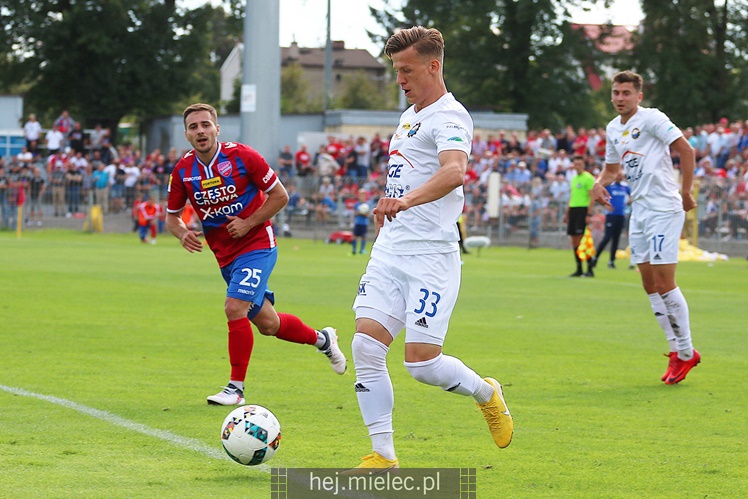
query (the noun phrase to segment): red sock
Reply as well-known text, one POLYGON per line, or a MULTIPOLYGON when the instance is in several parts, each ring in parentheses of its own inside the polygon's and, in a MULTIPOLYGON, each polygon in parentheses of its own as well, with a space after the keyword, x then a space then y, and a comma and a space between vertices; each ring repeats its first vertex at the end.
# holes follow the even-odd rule
POLYGON ((288 314, 279 313, 280 322, 280 326, 278 331, 276 337, 285 341, 296 343, 314 345, 317 341, 317 334, 315 330, 302 322, 298 317, 288 314))
POLYGON ((228 321, 228 348, 231 366, 231 380, 241 381, 245 380, 247 370, 254 342, 253 333, 249 319, 245 317, 232 321, 228 321))
POLYGON ((151 237, 156 240, 157 232, 156 228, 157 229, 155 225, 151 225, 150 229, 151 237))

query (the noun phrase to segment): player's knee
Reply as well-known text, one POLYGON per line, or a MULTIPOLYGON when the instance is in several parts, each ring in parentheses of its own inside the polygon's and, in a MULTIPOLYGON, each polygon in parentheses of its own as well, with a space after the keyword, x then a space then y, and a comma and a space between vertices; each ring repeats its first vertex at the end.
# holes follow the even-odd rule
POLYGON ((433 385, 434 380, 430 373, 428 369, 421 366, 411 366, 406 363, 406 369, 415 380, 425 384, 433 385))
POLYGON ((419 362, 404 362, 405 367, 414 379, 422 383, 434 386, 439 386, 446 390, 448 388, 443 386, 444 382, 442 374, 440 370, 442 362, 442 354, 437 357, 430 360, 419 362))
POLYGON ((357 373, 361 370, 387 371, 386 360, 386 356, 389 349, 383 343, 368 335, 361 333, 356 333, 353 337, 351 347, 354 363, 357 373))
POLYGON ((248 311, 248 303, 242 301, 237 299, 227 298, 225 304, 225 312, 226 316, 229 321, 234 320, 240 319, 246 316, 248 311))
POLYGON ((267 316, 261 313, 254 317, 251 321, 256 327, 259 333, 265 336, 275 336, 280 328, 280 319, 276 316, 267 316))

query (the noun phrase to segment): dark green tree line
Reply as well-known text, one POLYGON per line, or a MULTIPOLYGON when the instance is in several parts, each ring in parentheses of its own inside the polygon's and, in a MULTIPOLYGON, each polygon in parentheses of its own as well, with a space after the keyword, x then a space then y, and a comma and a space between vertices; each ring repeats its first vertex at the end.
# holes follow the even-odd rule
POLYGON ((23 91, 27 109, 33 109, 43 116, 53 117, 62 109, 68 109, 88 127, 99 121, 114 130, 124 115, 149 116, 172 113, 176 102, 191 94, 200 93, 200 79, 194 77, 198 68, 211 68, 210 47, 203 39, 212 19, 212 6, 182 12, 173 1, 138 0, 134 1, 116 0, 48 0, 44 1, 2 0, 0 4, 1 31, 0 64, 1 83, 5 90, 14 89, 23 91))
POLYGON ((407 0, 400 11, 385 10, 379 11, 372 10, 372 14, 389 34, 399 27, 418 25, 437 27, 445 36, 445 76, 448 86, 465 105, 475 110, 528 113, 530 126, 561 126, 566 123, 579 124, 593 123, 599 118, 590 102, 591 91, 583 68, 594 56, 591 45, 585 41, 580 31, 572 29, 569 14, 565 7, 573 2, 553 0, 539 0, 530 2, 485 0, 407 0))
POLYGON ((720 117, 747 118, 746 102, 748 58, 748 42, 745 28, 748 17, 748 2, 727 0, 718 4, 713 0, 680 0, 676 2, 661 2, 653 0, 642 0, 642 8, 645 16, 635 49, 628 60, 633 68, 642 74, 649 84, 645 94, 646 101, 664 110, 675 122, 685 126, 717 121, 720 117))
MULTIPOLYGON (((641 0, 644 18, 641 34, 634 34, 635 49, 611 57, 595 49, 593 42, 584 38, 581 30, 574 29, 569 8, 607 2, 563 0, 405 0, 400 9, 370 10, 388 34, 397 28, 420 25, 436 27, 445 35, 445 77, 449 87, 463 103, 473 110, 487 109, 500 112, 528 113, 530 127, 548 126, 557 128, 566 123, 576 126, 598 126, 610 119, 613 110, 600 104, 609 100, 607 82, 599 92, 593 92, 586 77, 588 69, 600 75, 606 70, 633 69, 642 73, 648 82, 645 104, 660 107, 682 126, 712 121, 721 116, 746 117, 748 41, 745 25, 748 14, 748 3, 744 0, 680 0, 672 2, 641 0)), ((386 38, 371 34, 372 39, 383 45, 386 38)))

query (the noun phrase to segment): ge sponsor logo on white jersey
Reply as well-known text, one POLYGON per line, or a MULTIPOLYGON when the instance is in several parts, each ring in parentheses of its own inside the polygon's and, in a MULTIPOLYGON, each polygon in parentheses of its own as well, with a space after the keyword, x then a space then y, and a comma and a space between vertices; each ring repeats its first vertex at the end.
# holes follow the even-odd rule
POLYGON ((642 165, 643 161, 643 155, 629 151, 627 151, 622 158, 622 163, 624 167, 627 181, 632 182, 636 182, 642 177, 643 173, 642 165))
POLYGON ((400 178, 401 176, 403 164, 395 164, 391 165, 388 165, 388 178, 400 178))

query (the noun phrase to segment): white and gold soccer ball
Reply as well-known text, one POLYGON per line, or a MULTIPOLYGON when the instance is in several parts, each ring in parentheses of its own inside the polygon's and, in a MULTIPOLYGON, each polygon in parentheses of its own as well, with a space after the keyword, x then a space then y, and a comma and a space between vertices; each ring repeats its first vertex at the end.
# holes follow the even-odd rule
POLYGON ((370 206, 366 203, 360 203, 357 209, 358 214, 363 215, 368 215, 370 211, 370 206))
POLYGON ((271 459, 279 447, 281 436, 281 430, 279 421, 271 411, 264 407, 257 405, 246 405, 235 409, 225 418, 221 431, 221 441, 224 449, 231 459, 240 464, 248 466, 259 465, 271 459))

